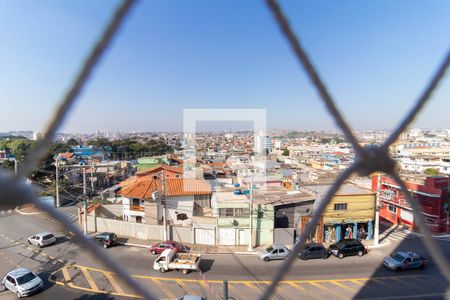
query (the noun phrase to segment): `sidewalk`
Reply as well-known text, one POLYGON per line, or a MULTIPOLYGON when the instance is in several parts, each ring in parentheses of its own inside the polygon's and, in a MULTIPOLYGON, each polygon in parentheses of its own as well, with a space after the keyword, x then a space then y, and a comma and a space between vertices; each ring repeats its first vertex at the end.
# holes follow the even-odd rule
MULTIPOLYGON (((257 255, 259 251, 266 246, 256 247, 252 251, 248 251, 248 246, 228 246, 220 245, 216 246, 196 244, 184 243, 183 244, 189 247, 191 251, 204 253, 205 254, 227 254, 250 255, 257 255)), ((119 243, 128 246, 146 248, 150 247, 153 243, 157 243, 162 241, 156 240, 144 240, 136 238, 130 237, 119 237, 119 243)))
MULTIPOLYGON (((257 255, 260 251, 269 245, 264 245, 253 248, 250 252, 248 249, 248 246, 234 246, 216 245, 218 246, 196 244, 184 243, 187 246, 194 252, 200 252, 204 254, 225 254, 248 255, 257 255)), ((154 240, 144 240, 131 237, 119 237, 119 243, 128 246, 145 248, 149 248, 153 243, 157 243, 162 241, 154 240)), ((390 245, 390 241, 386 240, 377 245, 378 246, 373 245, 373 240, 364 240, 361 242, 370 249, 382 248, 390 245)), ((323 244, 327 249, 332 243, 328 242, 323 244)), ((292 244, 290 245, 286 245, 287 249, 291 249, 295 246, 292 244)))
POLYGON ((15 210, 18 213, 24 215, 35 215, 41 213, 42 211, 35 207, 31 204, 27 205, 24 205, 20 207, 16 207, 15 210))

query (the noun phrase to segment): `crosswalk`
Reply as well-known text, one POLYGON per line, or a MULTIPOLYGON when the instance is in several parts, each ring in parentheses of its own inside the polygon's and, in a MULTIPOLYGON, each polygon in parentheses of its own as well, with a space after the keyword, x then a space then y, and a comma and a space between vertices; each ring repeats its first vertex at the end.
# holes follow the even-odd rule
MULTIPOLYGON (((77 223, 78 221, 78 216, 76 213, 66 210, 65 211, 61 211, 64 216, 72 223, 77 223)), ((59 224, 61 223, 48 214, 44 212, 42 212, 39 216, 45 220, 52 223, 59 224)))
POLYGON ((387 230, 381 234, 380 235, 380 240, 384 239, 388 238, 386 239, 397 241, 401 241, 405 239, 408 239, 419 238, 418 236, 410 234, 409 232, 402 230, 393 230, 391 231, 387 230))
MULTIPOLYGON (((382 233, 380 233, 380 240, 388 239, 392 241, 402 241, 406 239, 418 239, 422 238, 422 234, 403 229, 395 229, 393 230, 386 230, 382 233)), ((445 241, 446 241, 450 242, 450 235, 433 235, 432 238, 436 240, 445 241)))

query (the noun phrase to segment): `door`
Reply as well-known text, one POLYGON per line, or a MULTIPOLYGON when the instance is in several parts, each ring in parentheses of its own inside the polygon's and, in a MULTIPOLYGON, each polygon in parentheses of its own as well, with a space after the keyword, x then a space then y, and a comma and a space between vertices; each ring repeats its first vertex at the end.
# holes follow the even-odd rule
POLYGON ((215 229, 211 229, 195 228, 195 243, 198 244, 211 245, 215 245, 215 229))
POLYGON ((287 253, 285 249, 279 249, 278 252, 278 259, 284 259, 286 257, 287 253))
POLYGON ((279 256, 278 249, 273 250, 269 255, 269 258, 272 260, 278 259, 278 254, 279 256))
POLYGON ((322 252, 320 247, 312 247, 310 251, 311 251, 310 257, 313 258, 317 258, 321 257, 321 252, 322 252))
POLYGON ((220 236, 219 234, 220 241, 220 245, 236 245, 236 230, 233 228, 220 228, 220 236))
POLYGON ((14 292, 18 291, 17 290, 17 288, 16 283, 14 278, 10 276, 7 276, 5 282, 5 287, 14 292))
POLYGON ((238 245, 248 245, 248 231, 246 230, 238 230, 238 245))

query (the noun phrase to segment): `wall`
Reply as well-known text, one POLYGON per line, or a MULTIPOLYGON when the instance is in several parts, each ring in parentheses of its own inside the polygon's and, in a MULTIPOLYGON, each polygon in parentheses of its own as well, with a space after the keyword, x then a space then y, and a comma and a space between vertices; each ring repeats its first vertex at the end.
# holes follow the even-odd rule
MULTIPOLYGON (((93 216, 88 216, 88 232, 114 232, 120 237, 132 237, 147 240, 163 240, 164 237, 162 225, 154 225, 134 223, 97 217, 93 216)), ((168 226, 169 235, 168 239, 185 243, 194 243, 194 228, 189 228, 168 226)))
POLYGON ((325 224, 334 223, 340 223, 343 221, 348 220, 354 222, 365 222, 370 221, 374 219, 375 211, 375 194, 357 194, 353 195, 338 195, 334 196, 323 212, 323 218, 325 224), (337 203, 347 203, 347 210, 341 210, 335 211, 333 205, 337 203))
POLYGON ((96 211, 96 215, 99 217, 103 217, 113 219, 122 219, 123 217, 123 206, 120 204, 102 204, 96 211))

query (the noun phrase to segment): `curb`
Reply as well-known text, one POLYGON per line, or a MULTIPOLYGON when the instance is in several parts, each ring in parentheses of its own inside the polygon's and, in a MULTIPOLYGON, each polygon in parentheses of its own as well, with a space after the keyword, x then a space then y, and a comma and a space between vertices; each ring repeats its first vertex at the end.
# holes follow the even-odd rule
POLYGON ((129 243, 117 242, 117 244, 128 246, 134 247, 145 248, 150 248, 151 246, 152 245, 147 245, 137 244, 129 243))
MULTIPOLYGON (((247 252, 243 251, 245 252, 205 252, 204 254, 212 255, 219 254, 227 254, 246 255, 258 255, 258 252, 247 252)), ((152 246, 150 245, 136 244, 132 243, 128 243, 118 242, 118 244, 126 246, 144 248, 149 248, 152 246)))
POLYGON ((22 215, 36 215, 42 213, 40 212, 35 212, 29 213, 20 211, 18 207, 16 207, 15 210, 16 212, 22 215))

